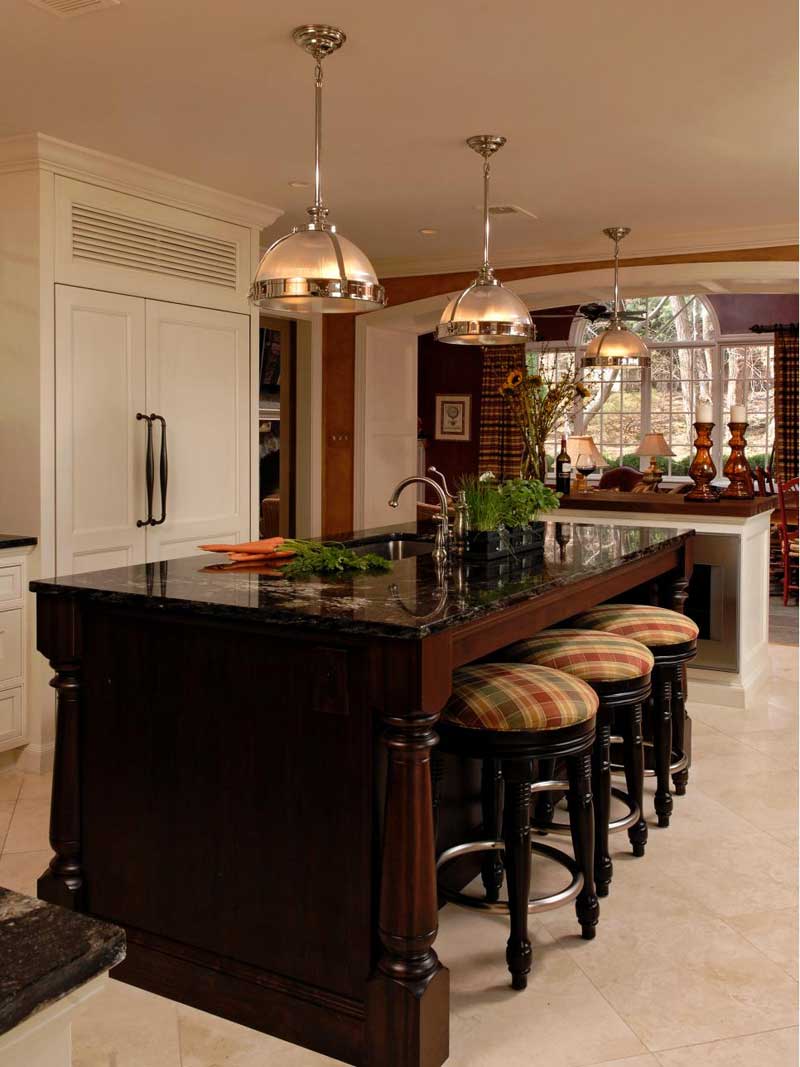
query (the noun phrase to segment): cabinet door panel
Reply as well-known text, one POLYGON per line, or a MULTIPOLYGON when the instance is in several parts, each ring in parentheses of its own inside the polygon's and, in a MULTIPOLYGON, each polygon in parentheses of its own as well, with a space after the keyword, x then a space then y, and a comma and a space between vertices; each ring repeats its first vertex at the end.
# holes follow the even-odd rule
POLYGON ((144 482, 145 422, 136 422, 136 413, 145 409, 145 305, 141 299, 64 286, 56 286, 56 565, 59 576, 143 562, 145 557, 145 533, 135 522, 147 515, 144 482))
MULTIPOLYGON (((166 419, 168 466, 167 518, 163 525, 149 528, 147 534, 147 559, 153 561, 196 554, 198 545, 210 541, 238 541, 250 539, 250 455, 249 318, 244 315, 147 300, 147 410, 166 419)), ((157 476, 154 512, 160 516, 160 484, 157 476)), ((157 470, 159 465, 160 429, 154 432, 157 470)))

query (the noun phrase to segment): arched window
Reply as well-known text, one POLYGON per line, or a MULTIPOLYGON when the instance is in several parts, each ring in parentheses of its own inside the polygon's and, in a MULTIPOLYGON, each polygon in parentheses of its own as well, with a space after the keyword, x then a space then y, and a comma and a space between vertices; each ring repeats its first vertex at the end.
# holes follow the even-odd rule
MULTIPOLYGON (((699 395, 710 396, 715 410, 714 457, 720 474, 727 450, 729 413, 732 404, 745 403, 748 412, 747 453, 752 464, 766 466, 774 439, 773 378, 773 341, 768 337, 721 337, 714 309, 701 295, 681 294, 627 299, 626 310, 642 312, 644 320, 626 325, 645 337, 651 354, 651 367, 631 367, 586 371, 587 380, 594 388, 594 397, 582 411, 572 411, 565 426, 557 429, 554 442, 556 450, 561 433, 590 433, 610 466, 626 465, 644 469, 650 463, 634 454, 644 433, 661 432, 676 455, 660 461, 669 477, 686 477, 692 454, 694 412, 699 395)), ((563 362, 578 357, 602 326, 577 315, 573 321, 568 345, 531 346, 532 351, 548 350, 550 357, 563 362)))

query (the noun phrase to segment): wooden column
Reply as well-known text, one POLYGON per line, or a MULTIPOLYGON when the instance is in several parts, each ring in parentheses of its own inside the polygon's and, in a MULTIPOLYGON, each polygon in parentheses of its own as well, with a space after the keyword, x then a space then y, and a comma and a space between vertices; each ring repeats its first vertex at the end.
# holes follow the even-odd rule
POLYGON ((80 781, 79 758, 81 685, 81 637, 78 604, 74 597, 39 593, 37 599, 37 647, 48 659, 56 673, 51 683, 57 694, 55 755, 51 803, 50 840, 54 853, 48 868, 37 881, 37 893, 40 898, 73 910, 81 910, 83 901, 83 875, 81 863, 80 816, 80 781))
POLYGON ((448 633, 429 638, 414 648, 395 649, 385 668, 392 681, 383 712, 383 739, 388 754, 378 928, 381 950, 376 971, 368 982, 365 1063, 370 1067, 440 1067, 449 1056, 449 972, 440 963, 433 946, 438 930, 438 913, 431 769, 431 753, 438 740, 434 727, 451 688, 450 639, 448 633), (409 651, 416 662, 416 672, 407 658, 409 651), (406 712, 404 704, 416 704, 406 712))
POLYGON ((379 935, 383 948, 377 972, 370 981, 367 998, 367 1064, 371 1067, 439 1067, 449 1055, 449 976, 432 948, 438 929, 438 923, 430 760, 431 749, 438 741, 433 729, 437 715, 414 713, 405 718, 386 717, 384 738, 388 751, 388 766, 379 919, 379 935))

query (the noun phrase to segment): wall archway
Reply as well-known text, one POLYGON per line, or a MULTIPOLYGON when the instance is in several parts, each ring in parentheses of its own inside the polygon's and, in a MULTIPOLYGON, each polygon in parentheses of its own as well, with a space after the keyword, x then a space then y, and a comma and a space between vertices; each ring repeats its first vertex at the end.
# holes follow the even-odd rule
MULTIPOLYGON (((356 324, 354 420, 354 527, 359 529, 385 525, 396 520, 412 521, 416 512, 411 494, 405 497, 398 512, 392 512, 385 503, 395 483, 416 470, 417 405, 416 400, 417 337, 434 330, 442 311, 454 293, 445 293, 359 316, 356 324)), ((788 293, 797 291, 797 263, 786 261, 732 261, 661 264, 622 267, 620 274, 622 288, 630 297, 687 293, 788 293)), ((534 310, 609 299, 612 272, 606 268, 529 277, 506 283, 534 310)))

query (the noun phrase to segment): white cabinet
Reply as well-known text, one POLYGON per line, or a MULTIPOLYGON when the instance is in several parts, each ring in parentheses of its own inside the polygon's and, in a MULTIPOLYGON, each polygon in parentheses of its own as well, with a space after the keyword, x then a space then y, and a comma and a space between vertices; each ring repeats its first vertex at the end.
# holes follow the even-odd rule
POLYGON ((56 570, 63 575, 194 554, 197 545, 211 540, 246 541, 250 532, 250 373, 249 316, 58 285, 56 289, 56 570), (166 519, 162 519, 161 448, 167 456, 166 519), (146 460, 148 433, 152 443, 152 478, 146 460), (152 510, 148 503, 148 484, 152 484, 152 510))
MULTIPOLYGON (((207 540, 250 540, 258 522, 258 359, 258 309, 249 304, 248 291, 259 260, 261 231, 274 223, 281 211, 186 179, 35 133, 0 139, 0 451, 0 532, 32 535, 39 543, 25 558, 26 571, 0 566, 0 612, 23 605, 24 686, 13 679, 16 652, 9 639, 0 655, 0 750, 29 742, 24 765, 32 771, 48 768, 54 741, 54 694, 48 683, 52 673, 36 650, 34 615, 26 593, 27 579, 116 567, 189 554, 207 540), (162 525, 138 526, 147 516, 146 420, 136 420, 137 413, 166 419, 168 452, 167 519, 162 525)), ((154 519, 160 518, 159 454, 161 422, 154 425, 154 519)))
POLYGON ((25 739, 26 729, 25 680, 26 676, 26 664, 25 645, 27 605, 24 590, 26 582, 26 557, 19 555, 20 549, 9 549, 0 551, 0 752, 17 746, 25 739))
POLYGON ((145 409, 145 301, 136 298, 62 286, 56 286, 56 566, 59 576, 139 563, 145 561, 145 529, 136 525, 137 519, 145 517, 144 466, 145 425, 136 421, 135 414, 145 409))
MULTIPOLYGON (((146 301, 146 411, 165 418, 169 473, 165 523, 147 529, 148 560, 170 559, 195 553, 197 544, 213 542, 231 543, 250 539, 250 398, 249 319, 243 315, 174 304, 146 301)), ((161 517, 161 495, 157 470, 156 519, 161 517)), ((154 428, 157 468, 160 451, 159 427, 154 428)))

